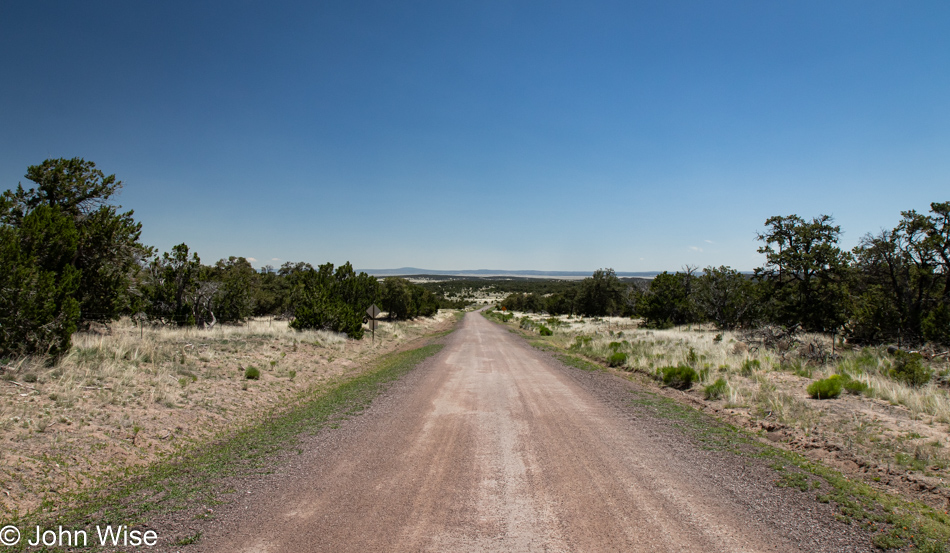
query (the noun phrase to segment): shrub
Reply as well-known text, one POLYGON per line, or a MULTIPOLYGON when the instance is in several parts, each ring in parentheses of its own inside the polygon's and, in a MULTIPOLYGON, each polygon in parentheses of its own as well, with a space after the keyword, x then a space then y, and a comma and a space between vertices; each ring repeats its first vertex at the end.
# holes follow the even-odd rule
POLYGON ((699 361, 699 357, 694 349, 691 345, 686 356, 686 363, 691 366, 695 366, 699 361))
POLYGON ((754 371, 759 369, 761 365, 760 361, 756 359, 746 359, 742 364, 740 372, 742 376, 748 377, 752 375, 754 371))
POLYGON ((827 399, 836 398, 840 396, 845 379, 839 375, 834 375, 828 378, 817 380, 808 386, 807 392, 811 398, 818 399, 827 399))
POLYGON ((865 393, 869 391, 869 386, 865 383, 859 380, 849 379, 844 384, 844 389, 848 392, 855 395, 860 395, 865 393))
POLYGON ((608 358, 608 365, 611 367, 619 367, 624 365, 627 361, 628 357, 625 352, 613 352, 608 358))
POLYGON ((800 360, 796 360, 792 362, 783 362, 780 366, 781 370, 790 372, 798 376, 806 378, 812 378, 812 370, 804 363, 800 360))
POLYGON ((539 331, 540 335, 545 336, 551 336, 553 335, 553 331, 545 325, 541 324, 539 327, 539 331))
POLYGON ((695 370, 688 366, 684 365, 672 366, 661 368, 663 383, 667 386, 677 389, 684 390, 689 389, 692 385, 694 380, 698 380, 698 375, 695 370))
POLYGON ((259 380, 261 375, 260 370, 253 366, 248 366, 245 371, 245 379, 250 380, 259 380))
POLYGON ((921 360, 921 356, 916 353, 910 353, 898 350, 892 363, 892 367, 889 373, 892 378, 913 387, 919 387, 928 383, 931 379, 933 375, 933 371, 929 368, 924 366, 921 360))
POLYGON ((577 351, 589 347, 592 341, 592 336, 575 336, 575 341, 569 348, 570 350, 577 351))
POLYGON ((704 388, 705 399, 712 400, 720 399, 726 392, 728 387, 726 380, 724 378, 720 377, 712 384, 704 388))

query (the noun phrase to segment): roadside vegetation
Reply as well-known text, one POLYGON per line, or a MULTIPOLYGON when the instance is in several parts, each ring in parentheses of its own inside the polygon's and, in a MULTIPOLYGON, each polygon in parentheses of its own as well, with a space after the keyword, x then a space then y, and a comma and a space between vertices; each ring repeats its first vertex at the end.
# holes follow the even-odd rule
POLYGON ((777 328, 749 330, 723 330, 707 323, 663 329, 644 328, 641 320, 619 317, 577 317, 505 312, 493 308, 484 315, 523 333, 534 346, 549 350, 566 364, 587 370, 610 370, 655 387, 658 392, 644 395, 644 402, 681 414, 698 408, 717 418, 702 416, 696 432, 719 434, 719 426, 733 424, 763 438, 782 447, 768 454, 779 460, 775 467, 792 467, 778 476, 778 485, 797 485, 800 479, 812 487, 810 474, 819 475, 824 483, 814 488, 826 501, 835 496, 848 517, 872 524, 881 535, 875 542, 900 548, 915 542, 903 527, 914 528, 929 522, 919 518, 924 511, 938 530, 916 536, 950 536, 950 520, 945 516, 950 506, 950 367, 944 358, 930 359, 894 348, 835 344, 833 353, 830 335, 797 332, 790 335, 777 328), (892 492, 920 505, 912 510, 885 492, 892 492), (549 337, 539 331, 541 324, 554 330, 549 337), (835 475, 835 469, 845 472, 853 481, 835 475))
MULTIPOLYGON (((94 520, 101 524, 149 525, 149 518, 161 513, 188 510, 197 520, 213 517, 214 508, 233 490, 226 488, 227 481, 273 472, 279 454, 293 451, 299 445, 300 438, 359 413, 389 384, 441 349, 441 344, 433 343, 405 351, 389 353, 373 360, 356 373, 322 383, 314 383, 282 398, 280 404, 242 421, 233 422, 213 433, 214 438, 194 447, 180 448, 147 467, 115 467, 121 469, 100 476, 92 485, 73 490, 63 490, 37 508, 28 512, 6 513, 5 521, 23 525, 42 524, 55 515, 56 524, 80 530, 94 520)), ((161 537, 163 542, 184 545, 200 540, 200 533, 161 537)), ((27 549, 25 541, 11 551, 27 549)))
POLYGON ((265 318, 251 319, 243 325, 218 325, 211 329, 173 326, 135 326, 127 318, 112 324, 107 333, 80 332, 74 335, 70 352, 56 358, 29 356, 16 359, 0 376, 0 515, 20 514, 61 504, 62 498, 107 479, 177 455, 233 429, 247 425, 278 412, 302 394, 315 393, 361 374, 382 354, 404 347, 410 342, 452 324, 458 312, 444 311, 435 316, 411 321, 381 320, 373 340, 352 340, 344 334, 321 330, 294 331, 287 322, 265 318))
POLYGON ((268 265, 257 272, 246 258, 233 256, 207 266, 184 242, 161 254, 140 241, 142 225, 134 220, 134 214, 113 203, 124 183, 98 169, 93 162, 75 158, 49 160, 28 168, 25 176, 35 187, 25 189, 21 183, 0 195, 0 264, 6 269, 0 273, 0 363, 28 355, 64 356, 70 349, 72 336, 77 330, 106 325, 127 315, 137 325, 192 326, 210 328, 223 323, 241 323, 253 317, 270 316, 288 320, 298 330, 318 329, 344 333, 355 339, 362 338, 364 312, 374 301, 388 304, 389 318, 404 320, 433 314, 445 300, 401 278, 386 279, 382 286, 376 278, 355 271, 348 262, 336 268, 329 263, 314 267, 308 263, 285 262, 278 270, 268 265))

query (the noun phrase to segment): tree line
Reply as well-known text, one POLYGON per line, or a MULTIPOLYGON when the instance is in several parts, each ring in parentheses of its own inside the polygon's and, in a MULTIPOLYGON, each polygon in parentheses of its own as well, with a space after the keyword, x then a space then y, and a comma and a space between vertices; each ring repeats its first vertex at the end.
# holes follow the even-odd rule
POLYGON ((124 183, 98 169, 93 162, 77 158, 45 160, 41 165, 29 166, 25 177, 36 186, 26 189, 20 184, 0 195, 0 296, 0 357, 41 353, 60 355, 69 349, 71 335, 81 327, 113 321, 128 314, 138 321, 182 326, 240 322, 254 316, 270 315, 287 318, 294 329, 328 329, 361 339, 366 308, 375 302, 392 318, 404 319, 433 315, 447 300, 402 278, 391 277, 379 282, 376 278, 354 270, 349 262, 335 268, 329 263, 315 267, 307 263, 285 263, 278 269, 268 266, 257 272, 246 258, 233 256, 206 266, 184 242, 161 254, 140 241, 142 225, 133 219, 134 211, 123 211, 111 202, 124 183))
POLYGON ((770 217, 765 223, 765 230, 757 235, 766 263, 748 275, 727 267, 709 267, 700 272, 692 266, 675 273, 665 272, 648 281, 623 282, 611 269, 603 269, 569 289, 552 294, 520 293, 510 294, 500 306, 512 310, 595 316, 616 315, 642 318, 646 326, 657 328, 711 321, 723 330, 772 324, 814 332, 843 332, 851 342, 871 344, 895 342, 901 345, 931 342, 950 346, 950 202, 932 203, 928 214, 905 210, 895 228, 864 236, 851 252, 840 249, 841 228, 827 214, 808 220, 795 215, 770 217))
MULTIPOLYGON (((324 328, 360 338, 365 309, 374 302, 391 317, 403 319, 432 315, 441 307, 459 307, 443 297, 482 283, 477 279, 420 286, 393 276, 380 281, 349 265, 291 263, 255 270, 244 257, 228 257, 208 266, 184 243, 161 254, 141 242, 141 224, 111 201, 123 184, 84 159, 51 159, 27 169, 26 178, 36 186, 25 190, 21 184, 0 196, 0 338, 0 357, 38 353, 61 354, 69 348, 71 334, 81 327, 115 320, 124 315, 161 324, 211 326, 266 315, 286 317, 294 328, 324 328)), ((862 343, 950 343, 950 202, 932 204, 929 212, 904 211, 895 228, 864 236, 851 252, 838 247, 841 230, 828 215, 806 220, 795 215, 770 217, 758 237, 766 262, 749 275, 724 267, 665 272, 650 280, 618 278, 612 269, 600 269, 582 282, 514 280, 503 285, 515 291, 501 303, 505 309, 591 316, 617 315, 639 317, 652 328, 711 321, 724 329, 774 324, 818 332, 844 332, 850 340, 862 343)))

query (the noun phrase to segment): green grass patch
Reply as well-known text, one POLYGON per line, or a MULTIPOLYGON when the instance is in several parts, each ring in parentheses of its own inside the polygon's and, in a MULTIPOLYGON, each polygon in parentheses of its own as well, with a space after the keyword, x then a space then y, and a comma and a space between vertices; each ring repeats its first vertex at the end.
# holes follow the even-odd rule
POLYGON ((708 400, 717 400, 724 396, 728 390, 728 383, 724 378, 720 377, 714 383, 709 385, 704 388, 704 397, 708 400))
POLYGON ((616 351, 613 353, 611 353, 607 359, 607 364, 611 367, 621 367, 627 363, 628 357, 627 353, 620 351, 616 351))
POLYGON ((602 371, 605 369, 600 365, 592 362, 580 357, 574 355, 563 353, 557 353, 553 356, 566 365, 583 370, 592 372, 597 371, 602 371))

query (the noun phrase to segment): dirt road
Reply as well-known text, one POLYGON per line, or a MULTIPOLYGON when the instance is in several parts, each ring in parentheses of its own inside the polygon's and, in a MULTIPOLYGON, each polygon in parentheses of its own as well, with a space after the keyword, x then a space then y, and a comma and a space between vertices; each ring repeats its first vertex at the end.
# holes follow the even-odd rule
POLYGON ((232 552, 571 551, 684 551, 707 552, 774 551, 871 551, 867 538, 835 520, 829 506, 816 503, 813 495, 774 486, 775 473, 749 459, 697 447, 668 423, 628 408, 630 383, 615 377, 567 368, 477 313, 469 313, 442 352, 415 370, 364 414, 313 440, 291 463, 246 490, 202 529, 202 539, 185 550, 232 552))

